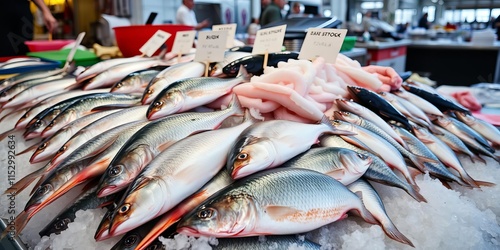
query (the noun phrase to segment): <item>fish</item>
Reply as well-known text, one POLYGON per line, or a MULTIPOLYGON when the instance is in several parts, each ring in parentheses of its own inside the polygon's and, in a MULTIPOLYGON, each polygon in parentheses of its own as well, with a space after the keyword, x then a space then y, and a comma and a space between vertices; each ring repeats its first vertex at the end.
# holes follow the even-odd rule
POLYGON ((110 92, 121 93, 142 93, 151 80, 156 77, 159 73, 168 66, 157 66, 159 67, 154 67, 147 69, 136 71, 131 73, 125 77, 121 80, 115 83, 111 88, 110 92))
POLYGON ((457 136, 461 140, 468 146, 475 150, 500 162, 500 158, 494 154, 495 150, 490 146, 487 140, 478 133, 463 123, 453 118, 449 117, 438 117, 434 122, 438 125, 457 136))
POLYGON ((273 234, 278 235, 294 234, 308 232, 346 217, 346 213, 351 210, 357 210, 364 220, 372 224, 377 224, 376 220, 364 207, 360 198, 350 191, 342 184, 329 176, 312 170, 292 168, 278 168, 260 172, 246 178, 237 181, 213 195, 179 221, 177 232, 191 236, 242 237, 265 235, 273 234))
POLYGON ((339 107, 342 111, 348 111, 353 113, 373 123, 388 134, 404 147, 407 148, 403 139, 396 133, 392 129, 389 124, 385 122, 385 121, 372 111, 361 105, 353 101, 350 101, 346 99, 337 99, 336 102, 339 107))
POLYGON ((151 220, 163 214, 171 209, 204 185, 222 169, 226 161, 227 153, 240 133, 255 121, 248 120, 242 124, 232 127, 204 132, 189 136, 175 143, 155 157, 140 173, 127 190, 113 213, 109 230, 111 235, 118 235, 137 227, 144 222, 151 220), (198 176, 191 173, 204 172, 198 176))
POLYGON ((380 197, 376 191, 370 183, 362 179, 359 179, 346 186, 348 189, 359 196, 360 196, 366 209, 375 217, 380 224, 386 235, 392 239, 402 243, 410 246, 415 247, 413 243, 405 235, 401 233, 388 216, 383 203, 380 197))
POLYGON ((334 147, 322 147, 318 148, 312 148, 305 152, 298 155, 284 163, 279 167, 286 168, 300 168, 313 170, 328 175, 337 180, 346 186, 360 178, 365 173, 372 161, 372 157, 365 154, 358 153, 350 149, 334 147))
POLYGON ((17 107, 26 103, 40 96, 53 92, 57 92, 65 90, 65 91, 77 88, 78 86, 74 77, 70 76, 67 76, 60 79, 45 82, 29 87, 13 96, 1 107, 6 108, 17 107))
POLYGON ((401 172, 408 182, 413 185, 416 185, 415 181, 412 177, 410 172, 407 167, 402 155, 397 149, 384 139, 376 134, 368 130, 354 124, 339 120, 335 120, 331 123, 340 129, 351 132, 356 133, 356 135, 350 136, 341 136, 344 140, 348 142, 364 149, 378 156, 386 162, 391 168, 396 169, 401 172))
POLYGON ((463 181, 458 177, 450 172, 439 160, 427 147, 427 146, 412 134, 406 130, 401 128, 397 126, 392 125, 395 131, 401 135, 403 139, 405 139, 410 148, 410 151, 416 154, 422 155, 428 158, 436 160, 433 162, 424 163, 425 169, 419 169, 423 172, 428 171, 430 175, 432 175, 442 180, 449 181, 453 181, 463 186, 471 187, 470 185, 463 181))
POLYGON ((30 108, 16 123, 15 128, 18 129, 26 128, 28 123, 40 112, 53 105, 61 101, 75 97, 87 94, 98 93, 109 92, 109 89, 99 89, 95 90, 89 91, 74 90, 68 91, 51 96, 46 98, 42 100, 38 103, 30 108))
POLYGON ((150 104, 163 89, 167 87, 174 82, 184 79, 194 77, 199 77, 203 76, 205 69, 205 64, 198 62, 187 62, 173 65, 160 72, 156 77, 152 79, 144 91, 141 101, 143 105, 150 104))
MULTIPOLYGON (((408 193, 411 197, 420 202, 427 202, 425 198, 418 192, 419 188, 418 186, 409 184, 409 183, 402 180, 385 164, 385 162, 378 157, 365 150, 363 150, 343 140, 340 136, 334 135, 325 135, 320 137, 320 145, 326 147, 340 147, 350 149, 354 151, 359 153, 368 155, 372 158, 372 162, 369 167, 366 171, 363 176, 365 178, 382 184, 391 186, 399 188, 403 190, 408 193)), ((416 174, 416 171, 412 172, 416 174)))
POLYGON ((400 112, 389 102, 376 93, 370 90, 361 87, 355 86, 348 86, 347 88, 351 94, 358 102, 374 112, 384 119, 388 121, 394 121, 399 123, 411 132, 412 128, 408 121, 408 119, 400 112))
POLYGON ((467 113, 467 114, 471 114, 469 110, 461 105, 452 101, 449 100, 444 97, 436 92, 432 93, 428 91, 418 87, 411 85, 407 84, 403 84, 402 86, 405 90, 410 92, 426 100, 443 112, 447 111, 454 110, 467 113))
POLYGON ((500 145, 500 133, 498 129, 494 126, 491 124, 471 115, 464 112, 456 111, 454 113, 457 118, 462 122, 484 137, 486 139, 493 143, 495 145, 500 145))
POLYGON ((70 155, 76 149, 96 136, 106 131, 124 124, 136 121, 146 121, 144 113, 147 107, 143 106, 139 106, 137 107, 133 107, 118 111, 99 119, 84 127, 75 134, 58 150, 56 154, 49 163, 47 170, 50 170, 55 167, 64 159, 70 155))
POLYGON ((127 94, 100 93, 98 94, 94 94, 80 99, 64 108, 47 126, 41 133, 40 136, 44 138, 54 134, 58 130, 73 120, 79 117, 94 113, 99 111, 98 107, 107 106, 111 108, 117 108, 130 107, 139 104, 139 97, 127 94))
POLYGON ((251 52, 233 51, 229 50, 225 52, 224 59, 223 61, 215 63, 210 69, 209 72, 209 76, 214 77, 220 77, 224 76, 223 68, 230 63, 241 58, 246 56, 251 55, 251 52))
POLYGON ((2 91, 7 87, 14 85, 21 82, 28 81, 36 79, 45 79, 52 76, 60 74, 64 74, 68 69, 62 68, 56 68, 58 69, 49 70, 35 71, 18 74, 4 80, 0 83, 0 91, 2 91))
POLYGON ((241 83, 249 80, 249 76, 243 68, 238 77, 231 79, 223 79, 215 77, 199 77, 180 80, 171 84, 160 92, 152 102, 146 114, 149 120, 154 120, 171 114, 183 112, 212 102, 224 95, 230 93, 233 87, 241 83))
MULTIPOLYGON (((139 227, 133 230, 126 233, 110 250, 134 250, 142 239, 147 235, 156 222, 156 220, 152 220, 143 224, 139 227)), ((148 249, 154 250, 158 249, 163 249, 164 247, 162 243, 158 240, 156 240, 149 245, 148 249)))
POLYGON ((144 250, 148 246, 166 230, 173 228, 177 223, 184 215, 193 210, 193 209, 212 195, 234 182, 234 181, 230 176, 228 172, 223 169, 195 193, 184 200, 171 210, 161 216, 158 221, 146 236, 141 241, 136 248, 138 250, 144 250))
POLYGON ((231 173, 232 178, 238 179, 262 170, 278 166, 297 155, 309 149, 317 140, 320 135, 325 133, 338 134, 352 134, 350 132, 339 130, 332 125, 325 116, 320 124, 309 124, 285 120, 272 120, 255 123, 242 132, 229 154, 226 165, 227 170, 231 173))
POLYGON ((80 83, 91 78, 104 71, 110 68, 120 64, 137 62, 151 60, 151 58, 135 56, 137 57, 123 58, 118 58, 107 60, 102 61, 95 64, 89 67, 81 73, 76 77, 78 83, 80 83))
POLYGON ((97 186, 95 184, 93 187, 82 193, 78 196, 64 208, 62 209, 60 213, 55 216, 39 233, 41 237, 45 236, 49 236, 52 234, 59 234, 63 231, 67 229, 69 223, 73 222, 76 217, 76 212, 80 211, 84 211, 90 209, 94 209, 100 207, 104 204, 111 202, 116 198, 114 195, 106 196, 108 197, 98 198, 96 195, 97 186))
POLYGON ((414 127, 414 132, 415 136, 427 146, 441 161, 444 165, 457 171, 464 182, 468 183, 470 186, 478 188, 481 185, 491 186, 493 184, 474 180, 467 172, 462 165, 453 150, 426 129, 421 127, 414 127))
POLYGON ((322 246, 307 239, 300 239, 295 236, 291 235, 269 235, 264 238, 258 237, 230 238, 221 238, 217 239, 218 244, 212 246, 212 250, 263 250, 267 249, 282 250, 294 249, 294 248, 306 250, 320 250, 322 246))
POLYGON ((33 86, 47 82, 55 80, 61 79, 65 76, 62 74, 58 74, 60 75, 56 75, 50 76, 46 78, 39 78, 21 82, 11 85, 5 88, 0 91, 0 104, 1 102, 3 106, 4 105, 12 98, 19 93, 33 86))
POLYGON ((462 140, 452 133, 445 129, 438 126, 436 126, 436 128, 440 133, 434 135, 449 146, 454 152, 465 154, 470 157, 470 158, 473 163, 477 160, 483 161, 483 163, 487 163, 485 161, 477 156, 466 146, 462 140))
POLYGON ((421 123, 424 123, 426 127, 430 129, 432 133, 440 133, 439 131, 429 118, 422 109, 421 109, 409 101, 401 97, 391 93, 387 93, 391 95, 409 111, 415 119, 413 120, 417 119, 421 121, 421 123))
POLYGON ((87 115, 74 120, 60 129, 53 135, 43 140, 35 149, 35 151, 30 158, 30 163, 36 163, 48 160, 52 158, 56 153, 59 148, 69 139, 76 133, 81 129, 91 123, 103 117, 118 111, 119 110, 108 110, 87 115))
POLYGON ((422 110, 424 113, 436 116, 444 116, 444 114, 435 106, 431 103, 425 99, 419 96, 405 90, 403 89, 405 88, 400 88, 399 90, 391 92, 394 94, 408 101, 422 110))
POLYGON ((134 62, 119 64, 112 67, 100 73, 90 80, 83 86, 83 90, 87 90, 110 86, 119 81, 125 77, 129 74, 138 70, 149 68, 154 66, 158 66, 167 65, 165 61, 158 59, 151 58, 148 60, 143 60, 134 62))
MULTIPOLYGON (((103 217, 97 228, 97 230, 93 238, 97 241, 102 241, 108 239, 112 237, 109 233, 110 218, 111 218, 112 213, 116 207, 116 203, 113 203, 113 206, 110 206, 106 212, 103 216, 103 217)), ((121 197, 119 194, 124 192, 119 193, 111 196, 114 196, 121 197)))
POLYGON ((433 160, 414 154, 409 151, 401 145, 393 138, 384 131, 369 121, 355 114, 349 112, 341 111, 334 111, 334 118, 345 121, 363 128, 374 133, 384 139, 398 150, 402 155, 411 160, 412 164, 419 165, 423 168, 423 163, 427 161, 433 161, 433 160))
MULTIPOLYGON (((256 55, 254 54, 243 57, 228 64, 222 70, 224 74, 230 77, 238 75, 241 65, 245 68, 247 72, 253 75, 259 75, 263 74, 264 70, 264 55, 256 55)), ((266 66, 273 67, 277 67, 277 64, 282 61, 287 61, 290 59, 298 59, 298 52, 290 52, 286 52, 268 53, 268 62, 266 66)))
POLYGON ((99 189, 98 196, 104 196, 113 193, 125 188, 153 158, 177 141, 197 132, 215 129, 227 118, 234 115, 238 116, 243 115, 243 111, 236 97, 234 95, 231 104, 224 110, 203 113, 195 112, 189 112, 167 116, 167 117, 151 122, 132 136, 129 140, 117 154, 108 167, 99 184, 99 189))

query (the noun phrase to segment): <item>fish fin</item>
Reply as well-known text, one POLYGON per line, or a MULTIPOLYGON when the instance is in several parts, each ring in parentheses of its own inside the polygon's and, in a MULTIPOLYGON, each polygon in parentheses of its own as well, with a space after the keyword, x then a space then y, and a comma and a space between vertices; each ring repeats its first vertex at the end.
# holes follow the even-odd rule
POLYGON ((410 152, 409 158, 413 164, 421 170, 425 169, 425 163, 437 163, 440 161, 423 156, 414 154, 410 152))
POLYGON ((237 76, 235 77, 239 78, 243 78, 243 82, 244 81, 248 82, 252 76, 252 74, 249 74, 245 67, 243 66, 245 65, 240 65, 239 71, 237 76))
MULTIPOLYGON (((353 208, 353 211, 356 211, 361 218, 363 218, 364 221, 370 224, 378 225, 379 223, 375 218, 364 206, 362 199, 360 197, 361 202, 361 206, 357 208, 353 208)), ((359 194, 357 194, 358 196, 359 198, 359 194)))
MULTIPOLYGON (((168 142, 163 144, 162 144, 158 147, 158 151, 161 152, 162 152, 172 145, 174 143, 172 142, 168 142)), ((193 134, 195 134, 194 132, 193 134)))
POLYGON ((343 169, 334 169, 334 170, 326 172, 325 174, 337 180, 341 180, 344 176, 345 174, 345 170, 343 169))
POLYGON ((390 222, 382 224, 381 222, 381 227, 385 233, 388 237, 394 240, 408 245, 412 247, 415 247, 413 243, 404 235, 400 232, 390 219, 389 220, 389 221, 390 222))
MULTIPOLYGON (((44 167, 41 168, 27 175, 9 187, 3 194, 12 193, 15 195, 19 194, 22 191, 26 188, 37 178, 41 176, 44 172, 44 167)), ((35 189, 39 186, 37 185, 36 184, 35 189)))
POLYGON ((323 115, 320 121, 320 123, 327 125, 327 126, 332 130, 324 133, 326 133, 338 135, 357 135, 357 133, 349 131, 341 130, 337 129, 332 123, 328 117, 329 116, 323 115))
POLYGON ((419 192, 420 188, 416 185, 413 185, 409 184, 410 188, 407 190, 406 191, 409 195, 417 201, 419 202, 423 202, 427 203, 427 201, 423 195, 419 192))
POLYGON ((227 107, 227 109, 234 110, 234 111, 233 115, 238 116, 244 116, 245 112, 245 111, 241 105, 241 104, 236 94, 234 93, 232 93, 231 101, 230 102, 227 107))
POLYGON ((265 212, 272 218, 275 220, 282 220, 288 217, 296 215, 300 213, 302 211, 292 207, 286 206, 269 205, 265 208, 265 212))
MULTIPOLYGON (((417 176, 421 175, 423 172, 422 170, 415 168, 411 167, 407 167, 410 174, 411 179, 415 181, 417 176)), ((418 188, 418 185, 416 190, 420 191, 420 188, 418 188)))
POLYGON ((481 187, 483 186, 488 187, 492 187, 496 186, 496 183, 483 181, 475 180, 474 179, 474 183, 478 186, 481 187))
POLYGON ((453 190, 449 183, 446 181, 438 178, 438 179, 442 184, 442 185, 448 189, 453 190))

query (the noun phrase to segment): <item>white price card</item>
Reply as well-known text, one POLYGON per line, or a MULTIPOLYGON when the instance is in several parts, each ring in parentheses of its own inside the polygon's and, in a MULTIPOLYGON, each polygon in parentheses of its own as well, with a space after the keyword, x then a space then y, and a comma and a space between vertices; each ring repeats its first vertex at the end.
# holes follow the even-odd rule
POLYGON ((227 36, 226 48, 230 48, 234 46, 234 42, 237 25, 237 24, 232 23, 234 24, 229 24, 213 25, 212 28, 213 31, 227 31, 228 35, 227 36))
POLYGON ((196 34, 196 31, 192 30, 193 31, 179 31, 176 33, 173 45, 171 52, 177 54, 188 54, 193 46, 194 39, 196 34))
POLYGON ((195 57, 195 61, 204 62, 218 62, 223 61, 224 57, 224 53, 226 49, 227 31, 200 31, 198 34, 198 40, 195 57))
POLYGON ((171 35, 170 33, 160 30, 159 30, 138 50, 142 53, 150 57, 164 44, 171 35))
POLYGON ((347 32, 347 29, 335 29, 309 28, 301 48, 298 59, 312 60, 318 57, 323 57, 327 63, 335 63, 337 56, 340 51, 343 42, 347 32))
POLYGON ((265 54, 266 52, 270 53, 279 52, 282 50, 282 47, 286 30, 286 25, 279 26, 258 30, 253 47, 252 54, 265 54))

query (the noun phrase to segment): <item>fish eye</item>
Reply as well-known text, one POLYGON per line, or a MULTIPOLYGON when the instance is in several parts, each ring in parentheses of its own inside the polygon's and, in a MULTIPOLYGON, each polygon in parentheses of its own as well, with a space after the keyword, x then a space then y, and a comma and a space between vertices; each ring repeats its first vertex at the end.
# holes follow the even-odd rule
POLYGON ((45 149, 47 147, 47 143, 45 142, 43 143, 39 146, 39 148, 40 150, 45 149))
POLYGON ((42 124, 43 123, 39 120, 35 122, 33 126, 36 128, 39 128, 42 124))
POLYGON ((61 147, 58 151, 59 153, 63 153, 66 149, 68 147, 65 146, 61 147))
POLYGON ((138 238, 137 235, 131 235, 127 237, 124 241, 124 245, 127 247, 129 247, 135 244, 136 243, 138 238))
POLYGON ((368 159, 368 156, 364 154, 358 153, 357 155, 360 159, 364 160, 368 159))
POLYGON ((40 195, 43 195, 47 193, 50 189, 50 184, 45 184, 47 185, 40 186, 37 192, 39 196, 40 195))
POLYGON ((240 153, 239 155, 238 153, 237 159, 240 160, 244 160, 248 158, 248 154, 246 153, 240 153))
POLYGON ((67 218, 64 219, 59 221, 55 224, 55 228, 58 230, 62 230, 66 228, 67 228, 67 224, 69 221, 69 219, 67 218))
POLYGON ((153 93, 154 92, 150 89, 149 88, 146 92, 146 94, 148 94, 149 95, 153 93))
POLYGON ((50 124, 49 123, 47 127, 53 127, 54 125, 54 123, 52 121, 50 124))
POLYGON ((117 166, 113 166, 108 172, 109 176, 114 177, 115 177, 121 174, 123 169, 123 166, 121 165, 115 165, 117 166))
POLYGON ((154 108, 155 107, 159 107, 163 105, 163 102, 159 101, 157 101, 153 103, 154 108))
POLYGON ((122 83, 120 82, 121 83, 117 83, 115 87, 116 88, 121 88, 122 87, 122 83))
POLYGON ((123 214, 128 212, 130 208, 130 204, 124 204, 123 207, 122 205, 118 211, 120 214, 123 214))
POLYGON ((204 219, 208 219, 212 217, 214 213, 214 210, 211 208, 208 208, 204 209, 198 212, 197 216, 199 217, 197 218, 204 219))

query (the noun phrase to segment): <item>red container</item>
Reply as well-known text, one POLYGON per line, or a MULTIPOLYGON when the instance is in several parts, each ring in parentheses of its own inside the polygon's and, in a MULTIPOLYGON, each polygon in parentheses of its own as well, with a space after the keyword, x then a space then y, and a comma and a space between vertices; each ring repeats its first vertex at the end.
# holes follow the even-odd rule
POLYGON ((48 51, 55 50, 59 50, 63 48, 65 46, 73 42, 75 42, 75 40, 53 40, 49 41, 43 40, 36 40, 34 41, 25 41, 25 43, 28 47, 30 51, 31 52, 48 51))
MULTIPOLYGON (((142 54, 139 50, 158 30, 162 30, 171 34, 171 37, 166 41, 166 45, 169 52, 171 50, 174 42, 176 33, 179 31, 185 31, 194 30, 194 27, 192 26, 169 24, 164 24, 160 25, 138 25, 128 26, 114 27, 116 41, 118 46, 124 57, 130 57, 142 54)), ((157 55, 159 52, 157 50, 157 55)))

